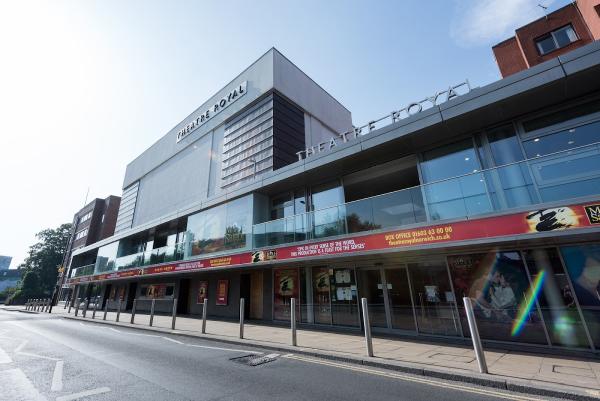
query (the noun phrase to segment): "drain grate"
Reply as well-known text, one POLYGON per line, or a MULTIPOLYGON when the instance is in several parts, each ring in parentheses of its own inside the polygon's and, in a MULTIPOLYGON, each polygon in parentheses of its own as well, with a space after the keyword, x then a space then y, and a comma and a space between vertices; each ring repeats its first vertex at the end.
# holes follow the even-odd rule
POLYGON ((252 355, 247 355, 240 357, 232 358, 229 360, 249 366, 257 366, 274 361, 275 361, 280 354, 274 354, 262 355, 250 354, 252 355))

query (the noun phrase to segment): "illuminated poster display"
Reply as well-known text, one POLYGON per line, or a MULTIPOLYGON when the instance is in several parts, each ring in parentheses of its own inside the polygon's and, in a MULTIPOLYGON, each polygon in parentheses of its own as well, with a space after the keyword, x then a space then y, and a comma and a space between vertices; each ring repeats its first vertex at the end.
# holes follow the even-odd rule
POLYGON ((198 289, 197 300, 197 304, 203 304, 208 295, 208 281, 200 281, 199 284, 198 289))
POLYGON ((297 269, 276 269, 274 272, 274 285, 275 289, 274 294, 274 320, 290 320, 290 298, 298 298, 299 290, 299 281, 297 269))
POLYGON ((216 301, 216 305, 225 306, 228 304, 228 288, 229 280, 218 280, 217 284, 216 301))

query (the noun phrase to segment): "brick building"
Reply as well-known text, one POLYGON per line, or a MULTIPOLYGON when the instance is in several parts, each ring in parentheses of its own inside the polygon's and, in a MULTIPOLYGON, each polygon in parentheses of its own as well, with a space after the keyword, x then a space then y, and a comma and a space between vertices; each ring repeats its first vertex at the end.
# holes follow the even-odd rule
POLYGON ((576 49, 594 41, 600 39, 600 0, 578 0, 524 26, 517 29, 514 36, 503 41, 492 47, 502 77, 506 77, 576 49))

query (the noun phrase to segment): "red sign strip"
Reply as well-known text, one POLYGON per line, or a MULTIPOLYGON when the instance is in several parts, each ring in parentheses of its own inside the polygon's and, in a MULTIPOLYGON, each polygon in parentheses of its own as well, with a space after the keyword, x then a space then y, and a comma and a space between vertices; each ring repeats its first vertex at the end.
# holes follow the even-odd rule
POLYGON ((193 261, 162 265, 84 277, 73 278, 69 280, 70 284, 85 282, 182 271, 192 271, 206 268, 234 266, 276 260, 300 259, 306 257, 331 255, 432 244, 516 235, 531 234, 588 227, 600 223, 600 219, 592 219, 595 215, 600 213, 600 204, 588 204, 536 210, 528 212, 483 218, 388 232, 277 248, 270 250, 263 250, 252 253, 243 253, 193 261))

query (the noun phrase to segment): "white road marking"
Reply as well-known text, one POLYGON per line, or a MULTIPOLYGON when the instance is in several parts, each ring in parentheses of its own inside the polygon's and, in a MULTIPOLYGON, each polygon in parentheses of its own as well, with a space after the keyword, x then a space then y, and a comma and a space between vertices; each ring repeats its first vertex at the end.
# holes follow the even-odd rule
POLYGON ((113 328, 111 327, 109 327, 109 329, 115 332, 120 333, 121 333, 121 331, 113 328))
POLYGON ((252 354, 256 354, 259 355, 264 353, 262 352, 252 351, 240 349, 233 349, 220 347, 208 346, 192 344, 183 344, 187 346, 201 348, 218 350, 234 352, 240 352, 252 354))
POLYGON ((23 340, 19 346, 13 351, 16 353, 20 353, 23 348, 25 347, 28 342, 28 340, 23 340))
POLYGON ((107 387, 101 387, 99 388, 98 388, 81 392, 68 395, 62 396, 56 398, 56 401, 70 401, 75 400, 93 395, 101 394, 106 393, 111 391, 111 389, 107 387))
POLYGON ((64 361, 60 360, 62 361, 57 361, 55 367, 52 379, 51 390, 51 391, 55 392, 62 391, 63 387, 63 373, 64 361))
POLYGON ((359 372, 375 375, 402 380, 425 384, 435 387, 479 394, 517 401, 539 401, 539 398, 533 398, 522 395, 516 395, 489 390, 482 389, 429 379, 391 372, 387 372, 368 368, 321 360, 298 356, 285 356, 289 359, 324 365, 359 372))
POLYGON ((43 395, 42 396, 21 369, 10 369, 8 370, 0 371, 0 387, 2 390, 2 399, 14 401, 48 401, 43 395))
POLYGON ((0 364, 12 363, 12 360, 8 354, 0 347, 0 364))
POLYGON ((160 337, 163 338, 165 340, 175 343, 183 345, 184 343, 180 341, 170 338, 162 336, 160 337))
POLYGON ((268 354, 264 356, 267 358, 276 358, 280 356, 280 354, 276 353, 271 353, 273 354, 268 354))

